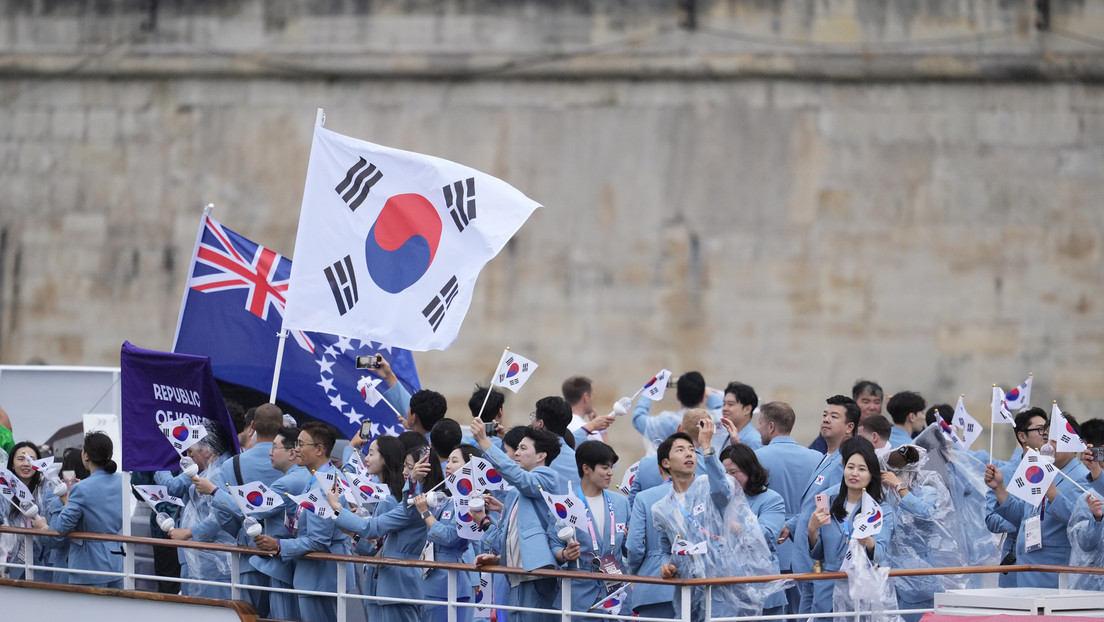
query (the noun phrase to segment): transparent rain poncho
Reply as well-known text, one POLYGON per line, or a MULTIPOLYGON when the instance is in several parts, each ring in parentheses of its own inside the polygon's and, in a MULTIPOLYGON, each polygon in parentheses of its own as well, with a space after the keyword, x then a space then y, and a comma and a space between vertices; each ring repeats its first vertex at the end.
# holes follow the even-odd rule
MULTIPOLYGON (((843 568, 848 577, 848 581, 836 580, 833 590, 833 612, 861 612, 857 619, 854 614, 834 618, 838 622, 854 622, 856 619, 862 622, 904 622, 900 615, 883 613, 898 608, 897 595, 889 576, 890 567, 877 565, 870 561, 865 548, 858 539, 852 539, 848 544, 849 557, 855 562, 849 564, 845 561, 843 568)), ((895 527, 895 534, 899 527, 895 527)))
MULTIPOLYGON (((999 537, 988 530, 985 524, 987 487, 984 482, 986 465, 965 450, 956 447, 937 423, 932 423, 914 439, 916 445, 928 451, 925 469, 938 475, 947 487, 957 520, 950 521, 943 524, 957 544, 958 553, 948 558, 935 555, 934 560, 936 567, 997 565, 1000 560, 999 537)), ((974 574, 970 575, 948 575, 942 579, 945 589, 974 588, 981 587, 984 575, 974 574)))
MULTIPOLYGON (((231 562, 229 553, 202 550, 190 548, 180 548, 188 567, 189 578, 226 582, 230 582, 231 562)), ((192 485, 188 491, 187 503, 183 509, 179 523, 180 528, 193 528, 201 522, 216 519, 212 504, 214 496, 199 494, 192 485)), ((208 446, 215 456, 207 467, 197 475, 220 486, 219 478, 222 465, 230 456, 226 453, 220 435, 210 432, 199 444, 208 446)), ((229 594, 229 588, 189 584, 182 584, 183 595, 219 597, 224 591, 229 594)), ((222 529, 216 529, 214 538, 203 540, 228 545, 236 545, 236 538, 222 529)))
MULTIPOLYGON (((1071 546, 1070 566, 1104 567, 1104 521, 1098 522, 1091 513, 1085 495, 1081 494, 1074 503, 1067 529, 1068 538, 1071 546)), ((1069 588, 1080 590, 1104 591, 1104 575, 1097 575, 1074 572, 1069 574, 1069 588)))
MULTIPOLYGON (((895 491, 887 488, 882 497, 895 509, 895 525, 890 545, 889 556, 894 568, 911 569, 942 567, 958 567, 966 564, 966 559, 953 531, 953 526, 959 519, 946 484, 937 473, 927 469, 927 450, 914 446, 893 449, 889 457, 888 469, 894 473, 909 492, 903 500, 895 491)), ((894 582, 900 600, 916 603, 930 600, 934 593, 946 590, 941 577, 935 576, 895 577, 894 582)))
MULTIPOLYGON (((679 578, 716 578, 775 574, 771 559, 771 553, 757 519, 751 509, 743 492, 731 477, 724 476, 728 494, 711 495, 709 476, 699 475, 693 481, 680 504, 672 493, 653 506, 653 517, 662 542, 672 547, 671 563, 676 564, 679 578), (688 546, 693 552, 688 554, 675 552, 688 546)), ((761 615, 763 603, 768 597, 793 585, 793 581, 775 581, 770 583, 718 586, 712 588, 711 617, 761 615)), ((701 620, 705 613, 705 588, 694 588, 692 592, 692 619, 701 620)), ((681 599, 676 596, 675 603, 676 613, 681 609, 681 599)))

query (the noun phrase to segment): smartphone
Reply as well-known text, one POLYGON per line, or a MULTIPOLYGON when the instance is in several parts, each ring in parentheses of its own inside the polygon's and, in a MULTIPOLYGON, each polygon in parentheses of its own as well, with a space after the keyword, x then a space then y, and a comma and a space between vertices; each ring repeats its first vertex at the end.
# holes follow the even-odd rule
POLYGON ((829 507, 828 499, 828 495, 824 493, 822 493, 815 495, 816 511, 828 511, 829 507))
POLYGON ((493 422, 485 422, 485 434, 488 436, 495 436, 497 432, 497 428, 498 426, 497 422, 491 421, 493 422))
POLYGON ((1104 462, 1104 447, 1095 447, 1091 448, 1093 459, 1093 461, 1098 462, 1104 462))
POLYGON ((68 482, 71 482, 76 479, 74 470, 62 470, 62 479, 68 482))
POLYGON ((357 369, 379 369, 382 358, 382 355, 376 354, 377 355, 357 356, 355 365, 357 369))
POLYGON ((369 440, 371 435, 371 425, 372 423, 370 419, 364 419, 361 423, 361 428, 359 433, 360 437, 364 440, 369 440))

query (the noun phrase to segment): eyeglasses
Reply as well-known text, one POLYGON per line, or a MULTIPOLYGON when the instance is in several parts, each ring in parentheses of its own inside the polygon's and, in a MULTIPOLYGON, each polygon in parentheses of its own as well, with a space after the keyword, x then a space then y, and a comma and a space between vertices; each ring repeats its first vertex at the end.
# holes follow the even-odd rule
POLYGON ((1039 427, 1029 428, 1022 430, 1025 433, 1038 432, 1042 436, 1049 436, 1049 426, 1037 426, 1039 427))
POLYGON ((294 445, 295 449, 301 448, 304 446, 321 446, 323 443, 306 443, 297 440, 294 445))
POLYGON ((529 413, 529 419, 530 421, 534 421, 535 419, 535 411, 529 413))

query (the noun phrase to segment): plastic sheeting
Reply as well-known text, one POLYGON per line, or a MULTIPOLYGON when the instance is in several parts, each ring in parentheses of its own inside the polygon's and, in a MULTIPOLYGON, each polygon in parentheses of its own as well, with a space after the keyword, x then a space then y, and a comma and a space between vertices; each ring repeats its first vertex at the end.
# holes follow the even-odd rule
MULTIPOLYGON (((1071 547, 1070 566, 1104 567, 1104 522, 1098 522, 1091 513, 1085 495, 1081 494, 1075 503, 1067 528, 1067 532, 1071 547)), ((1104 575, 1097 575, 1077 573, 1070 573, 1069 578, 1069 588, 1081 590, 1104 591, 1104 575)))
MULTIPOLYGON (((680 504, 672 493, 652 507, 656 527, 672 545, 680 539, 692 545, 705 543, 705 554, 672 555, 671 562, 676 565, 680 578, 709 578, 776 574, 771 562, 771 553, 757 519, 750 507, 743 492, 731 477, 725 477, 728 492, 727 501, 711 496, 709 476, 701 475, 695 478, 680 504)), ((768 597, 793 585, 792 580, 757 584, 718 586, 712 587, 711 612, 713 617, 760 615, 768 597)), ((705 588, 695 588, 692 592, 692 618, 699 621, 705 615, 705 588)), ((676 612, 681 609, 681 599, 675 599, 676 612)))
MULTIPOLYGON (((200 550, 191 548, 180 548, 181 553, 187 565, 188 578, 224 582, 229 583, 231 568, 230 553, 200 550)), ((187 504, 183 509, 178 527, 190 528, 213 515, 212 503, 214 496, 199 494, 193 486, 189 486, 187 504)), ((183 595, 209 597, 223 597, 223 592, 229 595, 229 588, 183 583, 181 589, 183 595)), ((217 481, 223 463, 230 457, 226 454, 220 454, 218 458, 212 460, 208 467, 199 473, 199 477, 217 481)), ((218 534, 214 541, 221 544, 236 545, 236 539, 219 528, 218 534)), ((208 435, 201 443, 207 443, 208 435)))
MULTIPOLYGON (((844 570, 848 576, 848 581, 836 580, 833 592, 833 612, 849 612, 856 611, 860 613, 857 619, 863 622, 904 622, 900 615, 883 613, 898 608, 897 595, 889 576, 890 568, 876 565, 870 561, 863 544, 857 539, 851 539, 848 545, 849 554, 854 563, 846 564, 844 570)), ((835 618, 836 622, 854 622, 857 618, 852 614, 835 618)), ((895 534, 899 527, 895 527, 895 534)))
MULTIPOLYGON (((896 492, 887 488, 882 497, 894 507, 896 522, 890 545, 889 558, 895 568, 913 569, 939 567, 957 567, 966 564, 965 556, 953 532, 953 524, 959 520, 948 489, 938 474, 926 468, 927 451, 918 447, 919 461, 892 470, 910 492, 903 501, 896 492)), ((912 603, 929 602, 935 593, 944 591, 946 587, 941 577, 935 576, 895 577, 895 585, 899 599, 912 603)), ((954 581, 962 581, 960 576, 954 581)))
MULTIPOLYGON (((914 439, 916 445, 927 451, 927 459, 924 465, 925 469, 938 475, 947 488, 954 511, 944 526, 957 544, 958 551, 949 557, 933 556, 934 565, 941 567, 997 565, 1000 561, 999 536, 988 531, 985 521, 987 487, 984 482, 986 465, 963 449, 955 447, 951 439, 947 438, 938 423, 932 423, 914 439)), ((977 588, 982 586, 983 575, 950 575, 942 578, 945 589, 977 588)))

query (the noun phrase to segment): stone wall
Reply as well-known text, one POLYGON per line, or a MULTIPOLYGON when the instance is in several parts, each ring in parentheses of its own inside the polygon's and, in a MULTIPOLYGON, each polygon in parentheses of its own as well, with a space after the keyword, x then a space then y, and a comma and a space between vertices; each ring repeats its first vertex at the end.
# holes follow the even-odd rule
MULTIPOLYGON (((1104 248, 1104 94, 1101 46, 1082 36, 1104 31, 1104 9, 1091 3, 1054 2, 1049 31, 1035 29, 1034 2, 699 1, 694 31, 673 2, 397 2, 329 2, 315 12, 299 2, 0 2, 0 363, 116 364, 121 341, 169 349, 202 204, 214 202, 216 219, 264 245, 291 256, 315 109, 325 108, 329 129, 379 143, 453 159, 501 177, 545 204, 482 275, 461 336, 450 350, 417 355, 423 381, 445 392, 459 413, 474 382, 485 382, 505 344, 541 363, 536 377, 506 405, 515 423, 569 374, 595 377, 603 409, 661 368, 702 371, 713 387, 738 379, 756 387, 763 398, 789 400, 799 415, 798 440, 811 441, 825 396, 846 392, 860 376, 950 403, 963 392, 975 417, 985 420, 991 383, 1011 387, 1033 371, 1037 404, 1055 399, 1080 418, 1093 417, 1104 392, 1104 248)), ((627 434, 617 444, 627 456, 640 449, 627 434)))

